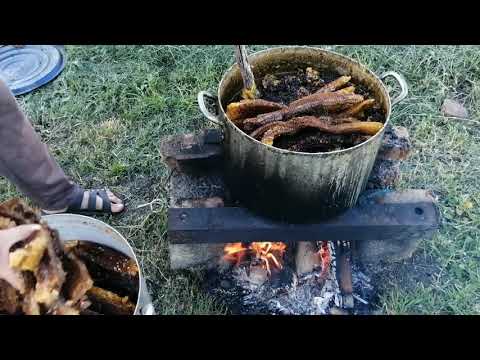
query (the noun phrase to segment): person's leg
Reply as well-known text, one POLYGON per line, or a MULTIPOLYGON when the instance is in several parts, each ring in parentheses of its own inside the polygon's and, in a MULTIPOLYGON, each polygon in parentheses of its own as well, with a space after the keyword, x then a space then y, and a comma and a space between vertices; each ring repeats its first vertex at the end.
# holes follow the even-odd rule
POLYGON ((67 207, 76 185, 69 181, 65 174, 48 152, 46 145, 42 143, 39 137, 19 107, 13 95, 5 84, 0 79, 0 174, 15 184, 20 191, 44 208, 53 209, 61 209, 67 207))
MULTIPOLYGON (((86 192, 68 179, 63 171, 49 153, 46 145, 42 143, 38 135, 19 107, 15 98, 6 85, 0 79, 0 175, 5 177, 15 184, 19 190, 38 204, 44 209, 48 209, 51 212, 63 212, 72 204, 73 198, 81 192, 83 196, 83 200, 79 206, 83 209, 87 209, 90 192, 86 192)), ((111 210, 115 213, 123 210, 123 203, 108 190, 108 198, 111 202, 111 210)), ((96 200, 98 210, 102 208, 103 200, 99 195, 96 200)))

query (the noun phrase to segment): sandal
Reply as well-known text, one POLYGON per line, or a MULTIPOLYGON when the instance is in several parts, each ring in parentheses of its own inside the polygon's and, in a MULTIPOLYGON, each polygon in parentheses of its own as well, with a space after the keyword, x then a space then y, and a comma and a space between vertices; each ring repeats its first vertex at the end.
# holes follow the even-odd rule
POLYGON ((63 213, 84 214, 88 215, 101 214, 110 214, 114 215, 122 213, 125 209, 125 206, 120 212, 112 212, 111 206, 113 202, 110 199, 107 193, 107 189, 95 189, 85 190, 81 188, 77 188, 74 193, 70 202, 70 204, 65 211, 59 212, 51 212, 43 210, 43 214, 56 213, 63 213), (86 192, 88 194, 88 198, 87 207, 85 208, 82 207, 82 203, 86 192), (97 207, 97 196, 102 199, 102 206, 99 210, 97 207))

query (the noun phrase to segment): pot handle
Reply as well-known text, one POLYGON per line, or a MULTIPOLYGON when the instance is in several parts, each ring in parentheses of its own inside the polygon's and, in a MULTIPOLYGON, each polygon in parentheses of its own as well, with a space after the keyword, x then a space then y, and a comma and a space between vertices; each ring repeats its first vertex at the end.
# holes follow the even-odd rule
POLYGON ((205 97, 209 97, 210 99, 214 100, 217 107, 218 107, 218 98, 210 93, 206 91, 200 91, 198 94, 197 99, 200 110, 205 117, 210 121, 215 124, 221 126, 223 126, 223 124, 216 114, 211 113, 207 108, 206 104, 205 103, 205 97))
POLYGON ((390 76, 394 78, 398 82, 401 89, 401 91, 399 95, 391 100, 391 105, 393 106, 405 99, 408 94, 408 86, 406 81, 404 77, 398 73, 393 71, 388 71, 380 76, 380 77, 382 81, 386 78, 390 76))

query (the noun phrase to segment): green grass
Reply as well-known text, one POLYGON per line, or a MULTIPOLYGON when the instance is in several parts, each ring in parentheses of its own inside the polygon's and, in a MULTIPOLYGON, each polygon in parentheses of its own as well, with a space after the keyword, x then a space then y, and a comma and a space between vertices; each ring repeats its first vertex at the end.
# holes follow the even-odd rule
MULTIPOLYGON (((199 275, 169 271, 166 232, 166 181, 168 173, 160 161, 159 142, 164 135, 189 131, 208 126, 199 116, 195 95, 201 90, 214 90, 223 72, 233 62, 233 49, 228 46, 69 46, 67 66, 61 76, 50 84, 19 99, 35 127, 65 170, 71 177, 86 187, 107 185, 126 198, 128 211, 120 217, 100 217, 121 231, 132 243, 138 252, 158 312, 165 314, 201 314, 224 313, 224 309, 201 291, 199 275), (136 207, 152 201, 152 206, 136 207)), ((480 48, 472 46, 336 46, 330 48, 359 60, 378 74, 388 70, 395 70, 405 75, 410 87, 409 97, 393 109, 392 120, 394 124, 407 126, 414 141, 415 151, 412 157, 402 165, 403 176, 401 187, 433 189, 440 197, 440 206, 444 224, 433 241, 423 242, 419 251, 437 260, 440 270, 434 281, 405 289, 398 284, 389 283, 381 297, 383 312, 391 314, 423 313, 428 314, 467 314, 480 313, 480 122, 480 48), (444 118, 438 111, 446 95, 465 101, 472 122, 444 118)), ((4 180, 0 180, 0 198, 5 199, 17 195, 15 188, 4 180)), ((254 46, 259 50, 267 46, 254 46)))

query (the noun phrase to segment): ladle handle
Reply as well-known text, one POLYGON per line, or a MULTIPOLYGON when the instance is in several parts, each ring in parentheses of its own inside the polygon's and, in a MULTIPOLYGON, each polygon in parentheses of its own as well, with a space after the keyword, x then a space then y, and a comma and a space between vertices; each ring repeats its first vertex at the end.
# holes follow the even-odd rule
POLYGON ((408 93, 408 86, 406 81, 404 77, 398 73, 394 71, 388 71, 380 76, 380 77, 382 81, 386 78, 390 76, 394 78, 398 83, 400 87, 401 91, 400 94, 391 100, 391 106, 393 106, 404 100, 407 97, 408 93))
POLYGON ((254 75, 251 68, 250 64, 248 60, 246 46, 244 45, 235 45, 235 53, 237 64, 239 67, 243 81, 244 86, 243 97, 246 98, 254 98, 258 96, 258 91, 256 87, 254 75))

